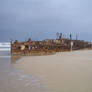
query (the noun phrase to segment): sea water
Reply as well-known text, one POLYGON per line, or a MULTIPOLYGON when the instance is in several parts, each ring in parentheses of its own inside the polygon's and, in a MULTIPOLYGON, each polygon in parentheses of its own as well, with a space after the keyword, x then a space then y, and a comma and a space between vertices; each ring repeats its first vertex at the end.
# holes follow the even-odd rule
POLYGON ((0 51, 10 51, 10 43, 8 42, 4 42, 0 43, 0 51))
POLYGON ((14 68, 14 64, 10 63, 13 61, 11 61, 10 48, 10 44, 4 44, 0 43, 0 48, 1 46, 0 51, 0 92, 49 92, 47 89, 46 85, 41 84, 40 79, 33 75, 28 75, 23 72, 22 70, 17 70, 19 69, 14 68))

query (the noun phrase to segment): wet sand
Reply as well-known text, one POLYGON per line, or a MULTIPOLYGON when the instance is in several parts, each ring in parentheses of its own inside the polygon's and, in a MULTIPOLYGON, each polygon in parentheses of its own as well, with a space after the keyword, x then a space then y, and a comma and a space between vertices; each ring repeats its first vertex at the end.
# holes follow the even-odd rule
POLYGON ((30 75, 30 74, 38 77, 42 83, 46 83, 51 91, 52 92, 92 92, 92 50, 84 50, 82 51, 65 52, 58 53, 54 55, 42 56, 34 56, 24 57, 17 62, 16 67, 18 69, 23 70, 26 74, 30 75))
POLYGON ((12 63, 11 59, 10 52, 3 51, 2 53, 0 50, 0 92, 50 92, 48 89, 47 85, 46 85, 42 83, 41 83, 39 78, 35 76, 30 74, 30 75, 27 74, 22 70, 17 69, 14 67, 16 63, 12 63))

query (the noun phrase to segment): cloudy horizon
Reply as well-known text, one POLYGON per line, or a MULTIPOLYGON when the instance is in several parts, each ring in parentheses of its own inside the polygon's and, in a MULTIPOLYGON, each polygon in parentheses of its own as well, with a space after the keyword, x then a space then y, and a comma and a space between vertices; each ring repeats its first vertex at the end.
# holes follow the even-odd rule
POLYGON ((8 41, 11 39, 25 40, 29 38, 30 37, 34 40, 39 40, 47 38, 55 38, 56 36, 57 31, 66 35, 66 37, 69 37, 69 34, 72 33, 74 38, 76 37, 76 33, 78 35, 79 39, 90 41, 92 41, 92 26, 91 28, 92 22, 92 11, 91 13, 92 5, 91 7, 92 1, 90 0, 1 0, 0 3, 0 41, 8 41))

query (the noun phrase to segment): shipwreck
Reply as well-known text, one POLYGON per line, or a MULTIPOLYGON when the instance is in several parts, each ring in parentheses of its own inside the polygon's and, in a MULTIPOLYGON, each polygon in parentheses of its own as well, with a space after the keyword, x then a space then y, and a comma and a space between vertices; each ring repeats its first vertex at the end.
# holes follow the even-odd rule
POLYGON ((11 41, 11 55, 42 55, 55 54, 56 52, 60 52, 67 51, 76 50, 88 48, 92 48, 92 44, 91 43, 80 40, 72 40, 71 36, 70 34, 70 39, 68 39, 62 38, 62 34, 61 33, 57 39, 46 39, 42 41, 32 41, 30 37, 27 41, 21 42, 20 42, 17 40, 13 41, 15 42, 11 41))

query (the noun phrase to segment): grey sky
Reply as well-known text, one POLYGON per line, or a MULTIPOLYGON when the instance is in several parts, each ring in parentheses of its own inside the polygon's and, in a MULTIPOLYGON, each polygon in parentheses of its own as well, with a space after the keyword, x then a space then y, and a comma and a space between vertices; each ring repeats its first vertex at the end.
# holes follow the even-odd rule
POLYGON ((92 0, 0 0, 0 41, 9 41, 10 38, 15 39, 24 40, 28 38, 28 37, 32 37, 32 39, 38 40, 46 38, 54 38, 56 33, 57 32, 61 32, 67 35, 70 33, 71 33, 75 36, 77 34, 78 34, 80 39, 82 39, 92 41, 92 36, 91 38, 92 32, 92 11, 91 13, 92 5, 92 0), (87 36, 87 37, 84 36, 88 35, 87 36))

